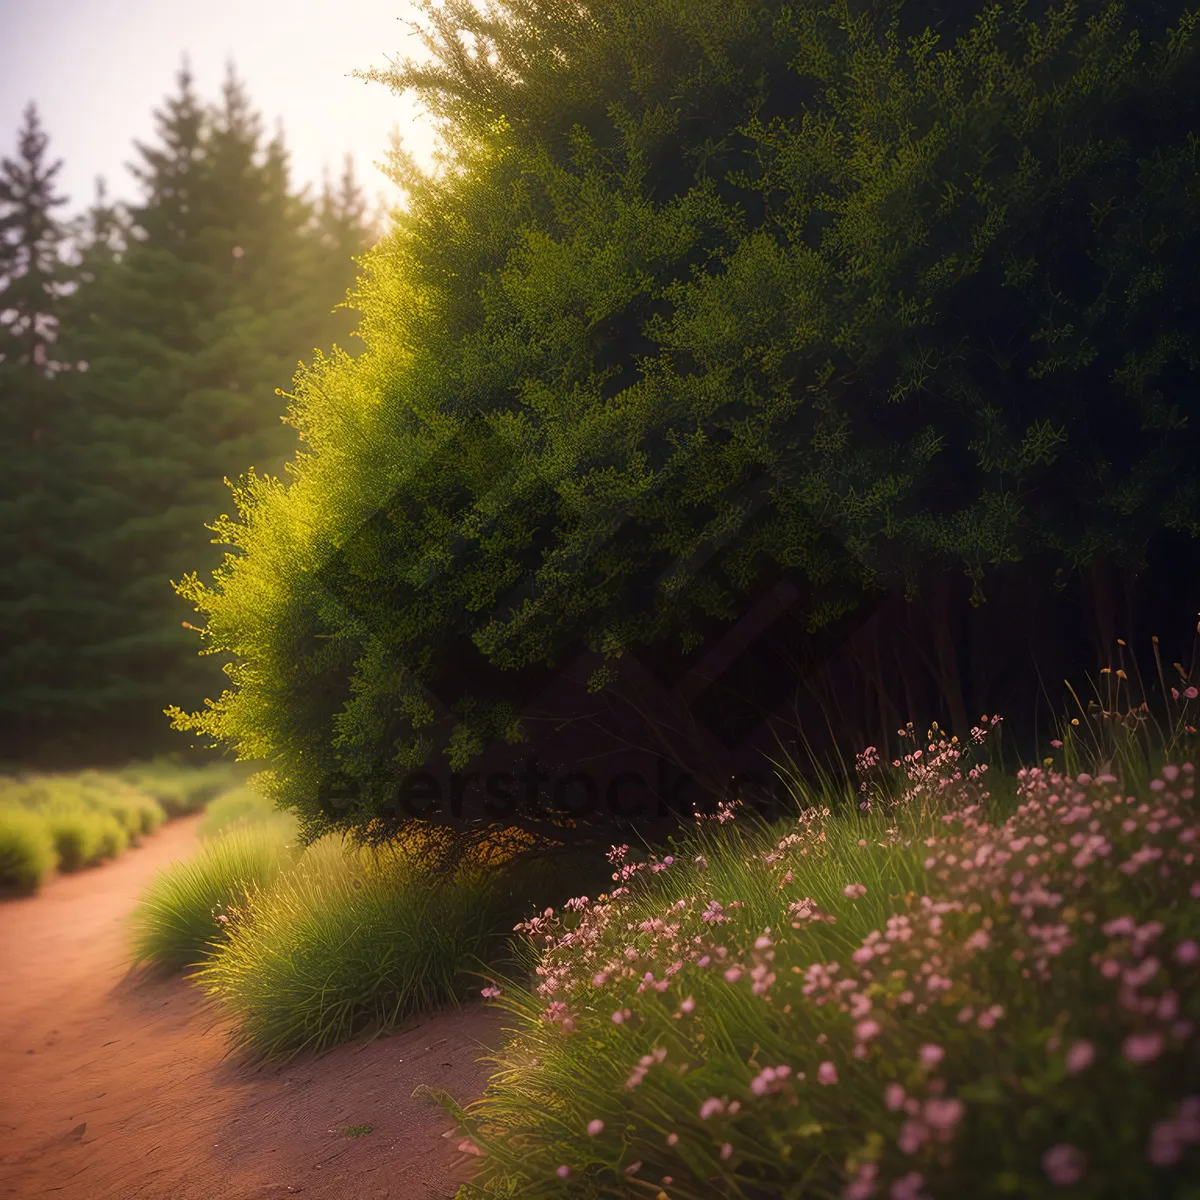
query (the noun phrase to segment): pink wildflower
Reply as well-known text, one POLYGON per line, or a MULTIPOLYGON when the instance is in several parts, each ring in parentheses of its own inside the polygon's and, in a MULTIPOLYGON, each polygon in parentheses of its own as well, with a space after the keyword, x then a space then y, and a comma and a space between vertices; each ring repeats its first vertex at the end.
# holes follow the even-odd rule
POLYGON ((846 886, 843 890, 843 894, 849 898, 856 899, 865 894, 867 890, 864 885, 858 883, 854 883, 846 886))
POLYGON ((1004 1016, 1004 1008, 999 1005, 993 1005, 988 1009, 981 1013, 977 1021, 978 1026, 986 1030, 993 1028, 999 1019, 1004 1016))
POLYGON ((1170 1166, 1176 1164, 1182 1155, 1183 1146, 1177 1123, 1172 1120, 1163 1120, 1153 1125, 1148 1150, 1148 1158, 1155 1166, 1170 1166))
POLYGON ((1193 939, 1182 940, 1175 948, 1174 955, 1176 961, 1182 965, 1191 965, 1200 960, 1200 943, 1193 939))
POLYGON ((791 1074, 791 1068, 785 1064, 778 1067, 765 1067, 751 1083, 751 1090, 754 1094, 759 1096, 772 1094, 781 1090, 782 1082, 791 1074))
POLYGON ((570 1174, 570 1167, 566 1164, 562 1164, 556 1169, 556 1174, 559 1178, 566 1179, 570 1174))
POLYGON ((886 1107, 891 1111, 898 1111, 903 1107, 906 1096, 904 1087, 896 1081, 888 1084, 884 1094, 886 1107))
POLYGON ((819 1065, 818 1072, 818 1082, 823 1085, 832 1085, 838 1083, 838 1075, 835 1064, 831 1061, 826 1060, 819 1065))
POLYGON ((929 1131, 921 1122, 914 1120, 907 1120, 903 1126, 898 1136, 897 1143, 900 1149, 907 1154, 915 1154, 928 1138, 929 1131))
POLYGON ((1155 1032, 1132 1035, 1126 1038, 1122 1046, 1122 1053, 1126 1059, 1136 1064, 1144 1064, 1152 1061, 1159 1056, 1163 1048, 1163 1039, 1161 1033, 1155 1032))
POLYGON ((928 1043, 921 1046, 918 1052, 919 1059, 924 1066, 931 1068, 940 1063, 944 1056, 944 1049, 936 1044, 928 1043))
POLYGON ((924 1181, 922 1176, 916 1172, 911 1172, 904 1176, 894 1181, 889 1192, 890 1200, 920 1200, 920 1189, 924 1181))
POLYGON ((1065 1060, 1068 1073, 1076 1074, 1084 1070, 1092 1064, 1095 1058, 1095 1051, 1092 1043, 1086 1040, 1077 1040, 1068 1049, 1065 1060))
POLYGON ((1065 1143, 1061 1143, 1051 1148, 1044 1153, 1041 1160, 1044 1171, 1052 1183, 1058 1186, 1069 1186, 1080 1181, 1086 1172, 1087 1159, 1084 1153, 1075 1146, 1065 1143))
POLYGON ((965 1111, 965 1107, 962 1101, 956 1098, 935 1098, 926 1102, 924 1108, 924 1120, 932 1128, 944 1133, 949 1132, 961 1119, 965 1111))
POLYGON ((594 1119, 587 1125, 587 1133, 592 1137, 599 1135, 603 1130, 605 1126, 603 1120, 599 1119, 594 1119))
POLYGON ((861 1166, 855 1176, 848 1184, 842 1193, 842 1200, 869 1200, 875 1194, 877 1187, 878 1165, 873 1162, 867 1162, 861 1166))

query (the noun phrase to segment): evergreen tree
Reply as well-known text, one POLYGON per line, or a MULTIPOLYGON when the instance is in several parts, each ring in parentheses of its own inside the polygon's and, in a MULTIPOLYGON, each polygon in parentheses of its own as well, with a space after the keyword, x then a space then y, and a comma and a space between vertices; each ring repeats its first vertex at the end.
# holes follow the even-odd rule
MULTIPOLYGON (((347 264, 356 260, 377 238, 377 232, 364 193, 356 178, 352 156, 347 153, 337 188, 332 185, 328 169, 323 172, 322 189, 318 202, 315 220, 317 277, 313 284, 324 294, 334 294, 345 290, 347 282, 347 264)), ((346 340, 356 332, 357 318, 344 300, 337 310, 342 314, 334 340, 338 345, 345 346, 346 340)))
POLYGON ((0 679, 0 721, 4 743, 20 742, 57 704, 66 687, 71 664, 54 632, 70 612, 70 582, 63 554, 68 499, 58 484, 63 475, 62 448, 68 421, 56 380, 67 365, 56 360, 55 338, 63 296, 71 282, 71 271, 60 255, 67 230, 53 212, 68 199, 56 193, 55 178, 63 162, 47 160, 49 137, 42 129, 35 104, 26 107, 15 156, 0 160, 0 443, 4 448, 4 470, 0 486, 0 679))
POLYGON ((352 264, 343 263, 340 289, 335 289, 311 204, 289 191, 287 152, 280 132, 264 145, 262 124, 231 64, 217 106, 200 105, 186 63, 178 75, 177 91, 156 113, 156 143, 137 146, 140 160, 132 168, 145 193, 119 220, 95 208, 81 285, 67 303, 63 341, 87 370, 74 372, 64 387, 77 418, 73 430, 76 605, 87 616, 62 634, 79 665, 70 699, 60 711, 62 729, 90 743, 80 754, 145 752, 164 739, 163 705, 178 688, 200 701, 219 679, 215 663, 199 657, 183 626, 189 613, 170 588, 199 557, 215 564, 219 557, 206 527, 227 503, 226 477, 237 478, 249 468, 278 470, 297 445, 276 390, 300 357, 326 341, 333 328, 330 312, 352 278, 352 264))

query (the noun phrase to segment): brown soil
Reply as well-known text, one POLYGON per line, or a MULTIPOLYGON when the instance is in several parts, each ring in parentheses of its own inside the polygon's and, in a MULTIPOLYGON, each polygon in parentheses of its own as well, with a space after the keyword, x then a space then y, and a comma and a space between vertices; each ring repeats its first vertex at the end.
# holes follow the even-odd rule
POLYGON ((51 880, 38 895, 0 904, 0 1196, 100 1200, 256 1200, 304 1194, 305 1200, 449 1200, 471 1168, 447 1113, 411 1093, 421 1083, 444 1088, 461 1101, 480 1094, 487 1066, 478 1060, 499 1042, 499 1014, 477 1006, 432 1015, 396 1034, 277 1067, 250 1068, 228 1053, 225 1024, 185 980, 149 981, 129 973, 124 919, 159 866, 194 853, 196 817, 169 824, 109 865, 51 880), (374 1132, 355 1138, 344 1133, 352 1125, 371 1125, 374 1132))

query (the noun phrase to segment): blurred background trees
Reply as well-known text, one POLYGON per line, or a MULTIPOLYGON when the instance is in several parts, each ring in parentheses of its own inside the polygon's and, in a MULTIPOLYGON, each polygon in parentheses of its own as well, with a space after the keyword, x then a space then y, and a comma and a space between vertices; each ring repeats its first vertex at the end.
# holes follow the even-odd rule
POLYGON ((230 506, 226 478, 237 480, 250 466, 278 475, 298 443, 277 390, 316 348, 346 343, 356 324, 339 305, 355 281, 354 259, 375 237, 349 160, 337 187, 328 184, 315 199, 292 190, 282 130, 269 137, 231 65, 218 103, 202 103, 184 66, 175 91, 157 111, 154 142, 136 145, 133 172, 143 191, 139 203, 110 205, 103 182, 87 215, 66 226, 55 220, 54 167, 33 105, 0 177, 0 415, 4 430, 5 472, 0 485, 0 755, 13 761, 96 762, 179 747, 161 712, 181 692, 198 705, 224 681, 215 661, 197 655, 194 638, 182 627, 191 612, 170 587, 199 561, 215 568, 221 556, 206 525, 230 506))

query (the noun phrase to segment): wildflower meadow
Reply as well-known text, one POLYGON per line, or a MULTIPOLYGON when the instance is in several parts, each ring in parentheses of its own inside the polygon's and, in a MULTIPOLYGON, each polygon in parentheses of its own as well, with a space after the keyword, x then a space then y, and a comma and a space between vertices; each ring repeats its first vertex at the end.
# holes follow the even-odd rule
MULTIPOLYGON (((494 978, 484 992, 517 1022, 483 1099, 463 1109, 444 1096, 480 1169, 460 1196, 854 1199, 1007 1196, 1200 1197, 1200 873, 1194 763, 1167 761, 1141 789, 1128 789, 1114 773, 1070 773, 1052 759, 991 783, 981 749, 1001 718, 982 718, 965 746, 932 728, 889 765, 870 747, 857 759, 857 781, 842 796, 798 789, 796 818, 771 825, 729 804, 659 854, 612 849, 614 887, 605 895, 579 897, 518 926, 531 982, 494 978)), ((1080 752, 1078 720, 1054 746, 1060 760, 1080 752)))

